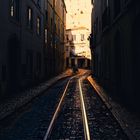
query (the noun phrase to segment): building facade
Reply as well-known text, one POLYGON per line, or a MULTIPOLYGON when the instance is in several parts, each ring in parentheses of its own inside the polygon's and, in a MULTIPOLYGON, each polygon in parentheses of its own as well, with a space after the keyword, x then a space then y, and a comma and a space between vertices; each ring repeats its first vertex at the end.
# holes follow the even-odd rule
POLYGON ((0 19, 2 19, 0 23, 0 84, 0 98, 4 95, 10 95, 8 94, 18 93, 18 91, 37 84, 41 81, 49 78, 65 70, 64 63, 65 65, 64 40, 66 23, 66 9, 65 4, 63 0, 22 0, 24 1, 16 0, 10 0, 6 1, 2 0, 0 2, 0 19))
POLYGON ((43 77, 43 67, 42 63, 43 57, 44 32, 43 20, 44 2, 45 1, 31 0, 26 0, 22 1, 18 0, 10 0, 6 1, 2 0, 0 2, 0 18, 2 19, 0 23, 0 78, 0 90, 1 94, 6 92, 10 92, 18 90, 18 87, 22 88, 23 87, 27 86, 40 79, 43 77))
POLYGON ((83 27, 77 27, 79 28, 67 29, 66 34, 66 50, 67 54, 66 65, 67 67, 71 67, 75 65, 79 67, 80 68, 88 68, 90 67, 91 53, 89 45, 89 41, 88 38, 90 34, 89 30, 87 28, 83 27))
POLYGON ((93 52, 94 57, 93 70, 93 74, 108 91, 121 99, 128 104, 136 106, 139 102, 140 93, 139 95, 138 85, 140 76, 139 70, 140 71, 139 67, 140 63, 139 61, 140 53, 140 43, 138 40, 140 39, 139 32, 140 26, 139 28, 140 18, 140 2, 136 1, 128 0, 94 0, 93 24, 92 25, 93 31, 91 39, 91 44, 93 52))
POLYGON ((64 41, 66 26, 66 7, 64 1, 65 0, 46 0, 45 7, 45 47, 44 56, 45 66, 46 76, 48 77, 53 76, 65 70, 65 54, 64 50, 65 46, 64 41))
POLYGON ((88 39, 91 32, 91 17, 88 15, 91 15, 91 11, 92 7, 91 2, 90 0, 77 0, 73 1, 69 0, 65 0, 67 9, 66 19, 67 17, 66 30, 66 65, 67 67, 71 67, 75 65, 82 68, 86 68, 90 67, 91 56, 89 40, 88 39))

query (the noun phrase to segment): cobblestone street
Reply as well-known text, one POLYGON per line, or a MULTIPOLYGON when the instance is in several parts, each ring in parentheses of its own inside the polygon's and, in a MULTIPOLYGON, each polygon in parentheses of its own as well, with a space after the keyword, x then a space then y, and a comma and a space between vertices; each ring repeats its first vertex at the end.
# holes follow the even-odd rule
POLYGON ((0 140, 140 140, 140 93, 139 89, 140 69, 140 0, 48 0, 0 0, 0 94, 0 140))
MULTIPOLYGON (((39 88, 35 88, 39 91, 36 95, 32 94, 35 93, 35 89, 32 90, 30 90, 30 98, 28 98, 28 103, 26 95, 23 99, 23 96, 19 97, 18 100, 13 98, 13 102, 9 102, 9 106, 13 108, 8 108, 8 104, 1 104, 1 117, 0 126, 1 130, 0 135, 0 139, 8 140, 25 139, 28 137, 29 140, 34 139, 41 139, 45 136, 46 130, 49 124, 50 117, 47 118, 46 116, 50 116, 54 115, 51 112, 52 115, 48 115, 49 111, 53 112, 53 108, 57 102, 59 98, 59 94, 53 96, 53 102, 48 101, 46 100, 52 99, 51 94, 51 93, 56 94, 55 90, 58 91, 56 90, 62 91, 63 87, 62 85, 67 81, 68 76, 72 75, 71 70, 69 70, 64 73, 52 79, 47 83, 42 84, 43 86, 39 88), (55 86, 54 81, 58 81, 59 80, 61 84, 57 85, 56 84, 56 88, 50 88, 54 85, 55 86), (45 84, 51 86, 47 91, 45 94, 47 87, 45 89, 45 84), (24 100, 25 97, 26 101, 26 102, 23 101, 19 103, 20 100, 24 100), (16 106, 12 106, 12 104, 17 106, 14 108, 16 106), (62 80, 64 79, 64 76, 66 80, 62 80), (45 91, 42 93, 43 89, 45 91), (10 121, 13 120, 12 122, 10 121)), ((133 139, 139 140, 140 133, 139 124, 139 119, 136 115, 129 112, 123 107, 120 106, 120 105, 109 98, 104 91, 95 81, 95 80, 90 77, 88 77, 88 81, 89 81, 94 84, 95 88, 103 101, 104 101, 108 108, 113 114, 127 134, 129 136, 130 140, 133 139), (129 120, 133 119, 133 122, 129 120)), ((87 111, 89 110, 88 116, 90 121, 92 122, 88 124, 91 130, 91 136, 98 139, 101 139, 97 137, 102 135, 98 133, 103 133, 104 137, 108 137, 105 133, 104 128, 100 128, 98 131, 98 127, 99 121, 95 122, 93 122, 97 119, 94 119, 93 114, 94 114, 95 117, 95 113, 91 114, 90 110, 94 108, 96 103, 97 107, 96 112, 98 117, 96 118, 100 118, 99 117, 100 112, 104 112, 105 111, 101 111, 101 107, 100 106, 99 108, 98 103, 94 102, 95 97, 90 97, 90 101, 86 96, 86 94, 84 94, 86 102, 86 105, 87 111), (96 126, 97 124, 97 129, 92 126, 96 126)), ((65 117, 65 115, 61 118, 64 118, 69 121, 62 123, 61 119, 58 124, 63 124, 64 128, 65 129, 69 124, 73 124, 71 118, 68 113, 65 117)), ((67 110, 68 106, 72 106, 69 103, 71 102, 73 104, 70 99, 66 102, 69 104, 64 106, 63 112, 65 109, 67 113, 67 110)), ((91 92, 92 93, 88 87, 85 87, 86 92, 90 93, 92 96, 91 92)), ((73 112, 75 117, 73 118, 75 118, 79 116, 76 111, 77 109, 73 112)), ((107 115, 104 115, 103 120, 107 120, 104 117, 109 115, 108 113, 104 113, 107 115)), ((80 72, 84 74, 87 71, 85 71, 81 69, 80 72)), ((111 130, 111 126, 107 125, 102 126, 107 127, 111 130)), ((76 104, 75 108, 79 104, 77 99, 75 106, 76 104)), ((115 132, 112 132, 112 136, 116 136, 115 132)), ((75 123, 75 127, 78 122, 79 118, 75 123)), ((106 110, 104 104, 102 107, 104 109, 106 110)), ((116 131, 118 131, 118 128, 116 128, 116 131)), ((100 123, 103 124, 104 121, 100 123)), ((79 135, 80 139, 81 135, 79 135)), ((121 139, 125 139, 127 138, 123 138, 121 139)), ((101 118, 100 121, 102 120, 101 118)))

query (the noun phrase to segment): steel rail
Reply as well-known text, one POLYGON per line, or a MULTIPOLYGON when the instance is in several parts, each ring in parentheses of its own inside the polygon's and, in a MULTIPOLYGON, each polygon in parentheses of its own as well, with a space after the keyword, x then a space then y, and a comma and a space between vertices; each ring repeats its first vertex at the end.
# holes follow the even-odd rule
POLYGON ((81 80, 79 78, 79 87, 80 93, 81 107, 83 120, 84 132, 85 140, 90 140, 90 133, 88 124, 87 115, 86 111, 85 106, 83 95, 81 84, 81 80))
POLYGON ((49 137, 51 133, 53 126, 54 123, 57 117, 60 110, 61 105, 64 98, 67 90, 70 82, 75 76, 73 76, 73 77, 68 80, 70 81, 68 81, 62 96, 56 109, 51 121, 48 128, 46 133, 43 139, 43 140, 47 140, 49 137))

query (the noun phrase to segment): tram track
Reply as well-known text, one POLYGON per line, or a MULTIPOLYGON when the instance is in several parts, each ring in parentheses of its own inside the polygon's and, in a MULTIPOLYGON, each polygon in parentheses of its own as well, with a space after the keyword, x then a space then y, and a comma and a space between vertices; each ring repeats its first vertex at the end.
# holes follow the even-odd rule
MULTIPOLYGON (((70 82, 75 78, 77 78, 77 80, 76 80, 79 87, 78 86, 79 90, 78 88, 79 93, 78 93, 79 95, 81 114, 83 127, 84 137, 85 140, 90 140, 90 134, 88 124, 87 116, 86 112, 85 105, 83 97, 81 81, 81 77, 78 75, 79 76, 75 76, 69 79, 69 81, 68 81, 63 93, 61 98, 56 109, 52 118, 49 126, 43 140, 47 140, 52 138, 49 137, 51 137, 51 133, 53 133, 52 131, 55 124, 57 120, 57 118, 59 114, 62 107, 62 105, 65 101, 65 99, 64 99, 67 93, 68 87, 70 86, 70 82)), ((85 73, 84 75, 86 75, 85 73)), ((53 135, 55 135, 54 133, 53 135)), ((82 137, 81 139, 83 139, 82 137)))
POLYGON ((84 100, 82 88, 81 84, 81 80, 79 78, 79 85, 80 95, 81 103, 81 107, 83 119, 84 128, 85 140, 90 140, 90 135, 88 123, 86 110, 85 105, 85 101, 84 100))
POLYGON ((76 76, 72 78, 68 81, 62 96, 54 114, 51 121, 43 140, 66 140, 64 139, 73 140, 92 140, 101 139, 99 140, 106 139, 112 139, 112 138, 117 140, 118 138, 123 140, 123 139, 127 140, 128 139, 126 135, 113 116, 101 100, 93 89, 85 81, 87 75, 85 74, 81 76, 76 76), (72 89, 73 85, 77 86, 72 89), (93 93, 89 93, 87 92, 91 92, 91 89, 93 93))
POLYGON ((54 85, 41 96, 35 99, 25 110, 20 113, 14 115, 7 120, 3 121, 1 128, 2 132, 0 136, 0 139, 11 140, 9 139, 20 140, 18 139, 35 140, 102 140, 106 139, 111 140, 128 140, 126 136, 117 121, 101 99, 93 88, 86 79, 89 74, 90 73, 86 72, 81 74, 80 73, 59 82, 54 85), (11 122, 11 118, 13 120, 14 117, 14 122, 11 122), (7 129, 6 124, 8 127, 7 129))
POLYGON ((32 101, 28 104, 19 109, 20 110, 13 113, 9 116, 0 122, 0 128, 1 130, 0 135, 0 139, 11 140, 18 140, 23 138, 27 140, 33 140, 31 139, 41 140, 43 139, 45 132, 48 127, 50 120, 57 105, 61 97, 61 91, 63 91, 69 78, 65 79, 64 79, 51 86, 53 87, 43 92, 42 95, 38 96, 32 101), (8 132, 8 135, 4 135, 7 134, 8 132))
POLYGON ((54 123, 56 118, 57 118, 58 114, 60 110, 60 108, 62 104, 64 98, 68 87, 71 80, 73 78, 75 77, 72 77, 72 78, 71 77, 69 81, 68 79, 68 81, 65 88, 59 103, 56 109, 51 121, 48 128, 44 138, 43 140, 47 140, 49 137, 54 123))

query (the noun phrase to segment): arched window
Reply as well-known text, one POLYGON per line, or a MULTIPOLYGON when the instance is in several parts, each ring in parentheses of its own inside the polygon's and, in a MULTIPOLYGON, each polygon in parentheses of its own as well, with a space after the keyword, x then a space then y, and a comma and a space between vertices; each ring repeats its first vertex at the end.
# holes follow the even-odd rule
POLYGON ((29 29, 32 29, 33 25, 33 13, 31 8, 29 7, 28 6, 27 13, 27 25, 29 29))

